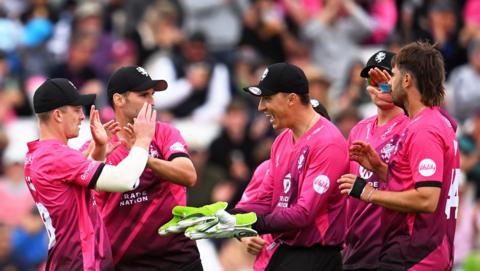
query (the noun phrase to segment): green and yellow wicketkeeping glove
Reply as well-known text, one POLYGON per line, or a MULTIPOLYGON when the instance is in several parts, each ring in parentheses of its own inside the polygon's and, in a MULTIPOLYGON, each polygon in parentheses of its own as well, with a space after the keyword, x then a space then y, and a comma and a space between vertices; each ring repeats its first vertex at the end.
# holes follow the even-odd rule
POLYGON ((193 240, 204 239, 238 238, 258 235, 256 231, 251 227, 257 220, 257 216, 254 212, 232 215, 222 209, 214 213, 217 220, 213 219, 190 227, 185 231, 185 236, 193 240))
POLYGON ((179 233, 183 232, 188 228, 200 224, 206 223, 210 223, 213 221, 218 221, 218 219, 215 215, 217 211, 226 209, 228 205, 226 202, 218 202, 200 207, 181 206, 177 206, 172 209, 173 218, 158 229, 158 235, 167 235, 173 233, 179 233))

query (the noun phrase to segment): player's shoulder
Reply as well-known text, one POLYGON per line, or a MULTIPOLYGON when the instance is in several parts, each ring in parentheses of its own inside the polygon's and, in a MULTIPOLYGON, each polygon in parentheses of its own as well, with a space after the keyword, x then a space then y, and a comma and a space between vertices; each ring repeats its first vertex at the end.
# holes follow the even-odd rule
POLYGON ((158 121, 156 123, 156 131, 165 131, 178 130, 175 126, 169 123, 158 121))
POLYGON ((44 144, 31 154, 31 159, 33 164, 39 167, 39 169, 45 170, 49 170, 56 167, 68 164, 74 164, 79 161, 87 159, 87 158, 83 156, 81 152, 72 148, 65 144, 59 143, 46 142, 44 144))
POLYGON ((360 127, 362 126, 366 126, 375 122, 376 121, 378 116, 377 115, 373 115, 373 116, 368 117, 361 120, 353 127, 360 126, 360 127))
POLYGON ((426 108, 426 112, 422 113, 419 117, 414 118, 410 123, 410 129, 413 129, 417 131, 428 131, 433 130, 433 131, 441 129, 447 127, 451 127, 451 123, 438 110, 434 109, 426 108))
POLYGON ((41 141, 40 140, 39 145, 35 151, 37 155, 52 156, 56 156, 59 160, 61 156, 74 152, 78 152, 78 150, 76 150, 67 145, 55 140, 44 140, 46 141, 41 141))
POLYGON ((173 136, 181 135, 180 131, 173 125, 172 124, 158 121, 156 123, 154 140, 158 141, 158 140, 162 141, 173 136))
POLYGON ((350 132, 350 134, 354 134, 360 131, 367 129, 373 125, 376 121, 377 119, 377 115, 374 115, 361 120, 356 124, 353 126, 350 132))

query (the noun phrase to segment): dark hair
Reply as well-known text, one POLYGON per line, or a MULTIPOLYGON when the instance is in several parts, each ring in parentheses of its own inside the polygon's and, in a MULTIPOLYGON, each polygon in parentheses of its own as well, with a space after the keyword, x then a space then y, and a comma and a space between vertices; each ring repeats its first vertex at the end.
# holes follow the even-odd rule
POLYGON ((294 93, 299 96, 301 103, 301 104, 306 105, 310 105, 310 97, 308 93, 302 94, 294 93))
POLYGON ((443 101, 445 94, 445 89, 443 83, 445 79, 445 71, 443 58, 440 52, 431 44, 427 42, 414 42, 403 47, 392 60, 392 66, 396 67, 403 74, 408 73, 412 76, 417 87, 421 95, 421 102, 428 107, 440 105, 443 101))

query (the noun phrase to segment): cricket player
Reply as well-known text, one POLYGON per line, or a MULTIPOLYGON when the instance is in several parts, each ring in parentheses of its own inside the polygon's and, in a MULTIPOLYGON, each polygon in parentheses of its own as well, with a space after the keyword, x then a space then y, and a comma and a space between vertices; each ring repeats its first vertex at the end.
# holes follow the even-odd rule
POLYGON ((342 176, 339 181, 341 192, 365 201, 385 207, 381 219, 382 245, 378 270, 451 270, 453 262, 453 243, 458 205, 459 155, 458 142, 455 135, 454 125, 437 107, 443 102, 445 91, 443 84, 445 77, 444 62, 441 53, 430 44, 421 42, 405 45, 393 59, 393 74, 390 80, 392 100, 395 105, 405 108, 410 120, 395 146, 393 154, 388 164, 383 161, 371 145, 362 141, 353 141, 349 156, 368 170, 374 172, 382 179, 387 181, 387 190, 380 190, 367 184, 366 180, 350 174, 342 176))
POLYGON ((231 213, 254 211, 257 215, 257 220, 251 227, 260 234, 271 233, 277 247, 265 270, 342 270, 342 262, 340 252, 343 242, 345 223, 344 202, 334 181, 348 170, 348 153, 346 143, 338 129, 328 120, 315 112, 310 103, 308 92, 308 82, 303 71, 296 66, 286 63, 277 63, 267 67, 258 85, 246 88, 247 92, 260 98, 258 109, 266 115, 275 130, 285 129, 275 140, 272 146, 270 161, 270 169, 264 179, 256 200, 239 208, 233 209, 231 213))
MULTIPOLYGON (((156 113, 149 104, 144 103, 133 124, 133 132, 135 136, 130 153, 122 162, 114 166, 86 158, 81 152, 68 147, 67 141, 78 136, 80 124, 85 117, 81 107, 93 104, 96 95, 80 95, 74 85, 66 79, 57 78, 46 80, 34 93, 33 101, 34 109, 39 121, 39 139, 28 143, 28 150, 25 163, 25 180, 39 211, 49 236, 48 253, 46 270, 114 270, 109 238, 99 214, 93 193, 93 189, 100 191, 123 192, 133 190, 138 184, 138 180, 147 162, 149 144, 154 134, 156 113)), ((92 154, 100 161, 104 155, 107 141, 107 133, 100 122, 98 111, 92 106, 90 118, 90 126, 93 140, 95 145, 92 154)))
MULTIPOLYGON (((123 193, 99 193, 98 197, 101 204, 101 214, 104 221, 111 241, 114 264, 117 270, 202 270, 198 249, 195 242, 187 238, 182 234, 168 236, 161 236, 157 234, 157 229, 171 218, 171 211, 174 206, 186 204, 186 188, 194 185, 196 181, 196 171, 189 157, 187 144, 177 129, 167 123, 155 122, 155 133, 152 140, 149 144, 147 165, 140 178, 139 186, 134 191, 123 193)), ((113 144, 119 141, 126 142, 131 141, 129 127, 134 123, 134 119, 144 103, 154 104, 153 94, 157 91, 164 91, 167 87, 167 82, 163 80, 152 80, 146 70, 138 66, 127 66, 119 69, 110 77, 107 88, 109 98, 112 103, 116 119, 121 127, 126 127, 110 139, 113 144)), ((119 163, 130 153, 129 144, 122 144, 107 156, 106 163, 115 165, 119 163)))
MULTIPOLYGON (((405 127, 410 122, 402 108, 393 105, 391 94, 388 90, 379 89, 379 84, 387 83, 391 72, 391 62, 394 54, 390 52, 381 50, 372 55, 368 61, 366 66, 361 72, 361 76, 367 78, 370 84, 367 88, 371 98, 377 109, 377 114, 361 121, 351 129, 348 140, 348 145, 355 141, 360 140, 370 144, 386 164, 390 161, 396 144, 405 127)), ((383 207, 360 200, 350 196, 347 200, 347 224, 345 242, 345 247, 343 251, 343 270, 376 270, 378 267, 382 242, 380 219, 383 207)), ((352 159, 349 172, 364 179, 374 188, 384 190, 386 186, 385 181, 381 180, 378 175, 364 168, 352 159)))

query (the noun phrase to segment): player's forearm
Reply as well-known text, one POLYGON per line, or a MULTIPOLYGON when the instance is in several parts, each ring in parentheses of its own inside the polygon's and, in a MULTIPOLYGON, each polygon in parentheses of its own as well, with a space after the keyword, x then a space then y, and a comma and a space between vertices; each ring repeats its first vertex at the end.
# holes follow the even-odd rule
POLYGON ((192 163, 189 158, 183 157, 178 157, 171 161, 162 160, 157 158, 149 157, 148 159, 147 166, 153 171, 155 175, 164 180, 167 180, 173 183, 188 187, 192 187, 196 183, 197 177, 195 169, 192 163))
POLYGON ((432 213, 436 210, 440 193, 440 188, 436 187, 423 187, 399 192, 375 190, 369 195, 371 191, 365 191, 362 195, 362 199, 389 209, 401 212, 410 213, 414 212, 427 213, 432 213), (369 199, 365 198, 369 196, 371 197, 369 199))
POLYGON ((380 166, 376 168, 375 172, 383 182, 386 182, 388 173, 388 166, 387 164, 382 162, 380 166))
POLYGON ((105 161, 106 155, 106 145, 102 145, 94 144, 94 147, 92 152, 90 156, 93 160, 100 161, 105 161))
POLYGON ((295 206, 281 211, 277 210, 272 213, 264 215, 257 215, 257 222, 253 225, 253 229, 254 229, 260 234, 271 233, 284 232, 301 229, 309 225, 311 225, 315 217, 313 213, 308 212, 299 206, 295 206))

